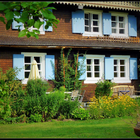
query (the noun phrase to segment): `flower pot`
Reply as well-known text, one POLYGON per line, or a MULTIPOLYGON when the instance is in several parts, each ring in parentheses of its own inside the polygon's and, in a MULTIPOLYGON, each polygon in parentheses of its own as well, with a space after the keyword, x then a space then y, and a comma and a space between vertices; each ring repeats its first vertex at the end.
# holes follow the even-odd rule
POLYGON ((140 128, 135 127, 134 130, 135 134, 139 137, 140 137, 140 128))

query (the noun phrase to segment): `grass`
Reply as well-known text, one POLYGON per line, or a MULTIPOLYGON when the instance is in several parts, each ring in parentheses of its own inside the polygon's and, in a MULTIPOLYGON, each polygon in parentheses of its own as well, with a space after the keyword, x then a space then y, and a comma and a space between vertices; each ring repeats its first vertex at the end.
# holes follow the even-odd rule
POLYGON ((56 121, 40 123, 30 123, 8 124, 0 124, 0 138, 139 138, 134 133, 133 127, 126 123, 130 118, 128 117, 123 117, 123 119, 121 118, 104 119, 98 120, 91 120, 79 121, 81 120, 73 121, 56 121), (124 120, 125 118, 125 122, 124 120))

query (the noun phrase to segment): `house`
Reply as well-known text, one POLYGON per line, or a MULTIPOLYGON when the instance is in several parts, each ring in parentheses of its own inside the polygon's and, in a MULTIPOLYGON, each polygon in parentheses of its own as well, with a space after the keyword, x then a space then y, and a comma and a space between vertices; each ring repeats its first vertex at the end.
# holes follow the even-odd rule
POLYGON ((84 101, 89 101, 90 98, 94 96, 94 91, 96 87, 96 82, 104 76, 106 80, 107 79, 119 84, 128 85, 134 85, 136 90, 137 88, 138 90, 140 81, 138 68, 140 57, 140 2, 130 1, 118 1, 120 2, 112 1, 89 2, 69 1, 59 1, 52 4, 57 10, 52 10, 53 13, 60 22, 57 26, 57 28, 50 27, 45 31, 43 25, 40 29, 41 32, 38 39, 30 37, 29 39, 25 37, 18 38, 18 32, 16 27, 14 27, 18 24, 14 21, 12 25, 10 30, 7 31, 4 24, 0 21, 0 67, 2 67, 5 72, 9 67, 13 67, 24 68, 19 72, 18 78, 22 81, 23 85, 27 83, 31 67, 31 61, 35 58, 38 64, 39 70, 41 76, 47 78, 51 84, 51 78, 55 78, 54 70, 51 66, 50 59, 54 63, 56 68, 58 63, 58 59, 60 55, 61 48, 64 48, 64 52, 66 53, 70 47, 72 50, 71 55, 76 54, 79 50, 79 54, 84 54, 87 50, 86 57, 86 71, 84 75, 79 79, 83 81, 84 88, 86 91, 84 98, 84 101))

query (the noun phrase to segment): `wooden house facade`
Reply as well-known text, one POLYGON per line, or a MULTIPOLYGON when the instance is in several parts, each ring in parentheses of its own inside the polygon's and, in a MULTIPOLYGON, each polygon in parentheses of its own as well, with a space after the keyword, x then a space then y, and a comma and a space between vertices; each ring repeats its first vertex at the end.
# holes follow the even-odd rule
POLYGON ((131 1, 111 2, 112 1, 106 2, 81 2, 77 1, 69 2, 59 1, 52 4, 57 10, 51 10, 56 17, 60 21, 56 28, 49 27, 46 31, 42 25, 40 31, 39 39, 33 38, 25 38, 27 37, 18 38, 18 32, 16 27, 17 23, 14 21, 12 25, 10 30, 7 31, 4 24, 0 21, 0 66, 4 72, 10 67, 14 67, 23 68, 17 77, 22 81, 23 84, 27 84, 28 78, 30 71, 30 66, 33 59, 35 58, 38 64, 40 75, 45 78, 51 83, 51 78, 55 79, 55 74, 53 68, 51 68, 50 59, 54 64, 56 69, 60 55, 61 48, 63 48, 65 54, 69 50, 67 49, 72 48, 71 57, 75 54, 79 53, 82 58, 86 51, 86 58, 85 63, 86 67, 86 71, 79 80, 83 80, 83 84, 85 91, 84 101, 89 101, 89 99, 93 97, 95 92, 96 84, 103 76, 106 79, 119 84, 128 85, 134 85, 135 89, 139 89, 139 83, 140 81, 138 68, 140 57, 140 1, 135 2, 131 1))

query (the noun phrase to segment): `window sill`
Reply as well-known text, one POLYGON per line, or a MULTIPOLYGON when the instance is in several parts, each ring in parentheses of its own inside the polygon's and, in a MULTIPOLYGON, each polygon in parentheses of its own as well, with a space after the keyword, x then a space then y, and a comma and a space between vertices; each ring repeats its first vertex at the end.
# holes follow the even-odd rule
POLYGON ((85 79, 84 84, 93 84, 97 83, 100 79, 96 79, 98 80, 86 80, 85 79))
POLYGON ((115 79, 110 81, 113 81, 111 82, 120 83, 131 83, 131 80, 127 79, 115 79))
POLYGON ((98 36, 102 37, 104 36, 100 33, 96 33, 86 32, 81 35, 83 36, 88 36, 97 37, 98 36))

